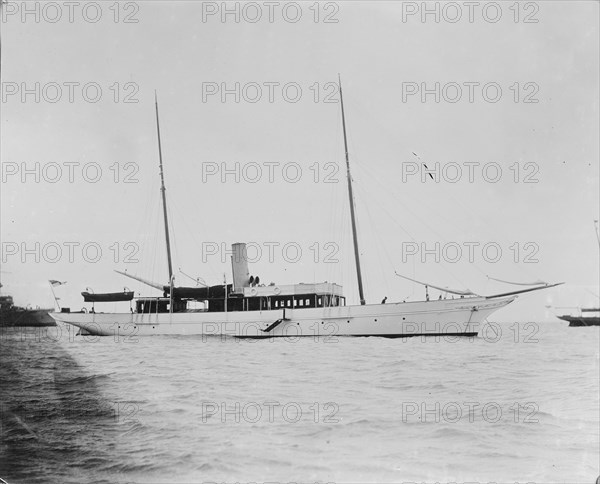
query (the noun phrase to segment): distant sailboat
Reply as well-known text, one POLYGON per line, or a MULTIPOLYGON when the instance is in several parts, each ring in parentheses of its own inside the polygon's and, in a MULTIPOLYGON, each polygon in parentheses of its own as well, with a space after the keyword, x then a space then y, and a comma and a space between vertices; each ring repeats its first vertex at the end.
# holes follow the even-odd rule
MULTIPOLYGON (((135 309, 127 313, 75 313, 63 312, 52 315, 57 321, 79 327, 94 335, 112 335, 117 332, 124 335, 227 335, 242 338, 259 338, 313 336, 357 336, 406 337, 422 335, 476 336, 482 322, 492 313, 514 301, 519 293, 555 286, 549 285, 489 296, 480 296, 469 291, 461 292, 442 289, 457 294, 458 298, 393 303, 367 304, 363 285, 358 240, 341 81, 339 85, 348 191, 356 273, 360 305, 347 305, 340 285, 326 282, 320 283, 260 286, 250 275, 245 243, 232 244, 232 267, 233 283, 201 287, 175 287, 173 278, 158 110, 158 103, 155 98, 162 202, 168 267, 168 284, 160 284, 121 272, 126 276, 142 282, 163 292, 163 297, 141 297, 135 299, 135 309), (204 309, 188 309, 188 302, 204 302, 204 309)), ((114 293, 108 293, 107 298, 115 297, 114 293)))
POLYGON ((596 326, 600 326, 600 308, 579 308, 580 314, 578 315, 568 315, 556 316, 560 319, 569 322, 569 327, 596 326))
MULTIPOLYGON (((569 322, 570 327, 596 326, 600 326, 600 307, 593 308, 578 308, 579 314, 575 315, 568 315, 556 316, 560 319, 569 322)), ((600 249, 600 232, 598 224, 598 220, 594 220, 595 231, 600 249)))

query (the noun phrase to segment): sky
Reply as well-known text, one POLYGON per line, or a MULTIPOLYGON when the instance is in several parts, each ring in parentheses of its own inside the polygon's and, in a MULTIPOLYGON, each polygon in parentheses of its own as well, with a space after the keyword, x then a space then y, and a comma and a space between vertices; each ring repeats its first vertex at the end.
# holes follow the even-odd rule
POLYGON ((566 282, 560 287, 525 295, 493 316, 498 321, 556 321, 555 315, 598 303, 599 245, 593 221, 599 219, 599 2, 483 2, 472 10, 463 2, 238 2, 213 2, 146 1, 113 3, 11 2, 3 7, 0 134, 1 192, 2 289, 20 305, 53 306, 48 279, 68 282, 54 289, 62 305, 78 310, 83 304, 80 291, 113 292, 128 288, 149 296, 157 291, 112 272, 117 269, 166 284, 168 280, 160 191, 154 97, 157 92, 176 284, 193 285, 196 277, 210 285, 232 280, 228 249, 235 242, 249 243, 250 271, 265 283, 339 282, 350 304, 358 301, 349 213, 341 113, 336 81, 341 74, 366 299, 369 303, 424 299, 424 288, 396 276, 395 272, 432 284, 490 295, 519 288, 491 280, 566 282))

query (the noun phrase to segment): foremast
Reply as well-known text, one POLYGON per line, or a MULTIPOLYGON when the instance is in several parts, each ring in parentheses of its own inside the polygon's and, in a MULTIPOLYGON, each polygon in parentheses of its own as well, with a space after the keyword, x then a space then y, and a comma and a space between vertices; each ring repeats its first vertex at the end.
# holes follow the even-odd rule
POLYGON ((347 179, 349 199, 354 252, 360 302, 361 305, 365 305, 365 300, 363 288, 359 249, 358 244, 357 229, 355 215, 355 209, 352 184, 352 179, 350 170, 349 155, 347 141, 345 117, 342 92, 341 79, 338 73, 340 99, 341 107, 343 132, 344 138, 345 156, 347 172, 347 179))
POLYGON ((160 172, 161 188, 164 222, 167 255, 169 278, 169 285, 172 285, 173 272, 172 269, 172 262, 170 244, 170 237, 169 233, 167 209, 166 198, 166 190, 164 181, 164 177, 162 155, 159 119, 158 105, 156 91, 155 94, 155 100, 156 120, 158 140, 159 162, 160 172))

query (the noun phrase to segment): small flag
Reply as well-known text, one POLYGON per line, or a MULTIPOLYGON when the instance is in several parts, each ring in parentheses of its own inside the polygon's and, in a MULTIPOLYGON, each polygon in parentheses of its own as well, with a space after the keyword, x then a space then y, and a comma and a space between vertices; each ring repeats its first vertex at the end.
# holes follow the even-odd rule
POLYGON ((49 283, 54 287, 66 284, 66 281, 62 282, 55 280, 49 280, 49 283))

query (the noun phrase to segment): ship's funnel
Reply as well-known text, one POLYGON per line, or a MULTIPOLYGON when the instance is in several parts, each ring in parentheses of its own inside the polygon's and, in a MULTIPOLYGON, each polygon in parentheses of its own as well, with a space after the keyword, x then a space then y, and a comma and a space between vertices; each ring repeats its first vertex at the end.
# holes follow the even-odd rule
POLYGON ((245 243, 234 243, 232 246, 232 272, 233 276, 234 292, 241 292, 244 287, 250 287, 250 277, 248 265, 247 249, 245 243))

